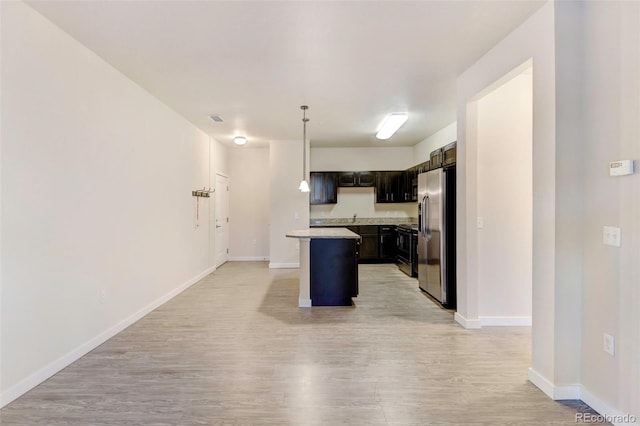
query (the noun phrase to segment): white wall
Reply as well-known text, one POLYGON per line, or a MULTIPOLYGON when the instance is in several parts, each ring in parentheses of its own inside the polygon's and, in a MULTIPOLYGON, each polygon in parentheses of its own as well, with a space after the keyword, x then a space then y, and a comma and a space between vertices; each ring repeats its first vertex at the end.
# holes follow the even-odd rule
POLYGON ((583 387, 595 398, 605 402, 622 413, 630 413, 640 419, 640 306, 640 185, 640 171, 631 176, 610 177, 607 170, 608 162, 623 159, 635 159, 636 171, 640 166, 640 40, 640 2, 589 2, 585 7, 584 32, 585 36, 584 93, 583 147, 584 151, 584 217, 581 230, 584 240, 582 320, 581 375, 583 387), (616 226, 622 229, 622 247, 605 246, 602 242, 602 226, 616 226), (603 333, 607 333, 616 337, 616 355, 612 357, 603 351, 603 333))
MULTIPOLYGON (((518 68, 532 59, 533 63, 533 227, 532 370, 539 379, 535 383, 551 395, 556 390, 554 384, 565 385, 576 383, 579 377, 564 378, 562 383, 555 383, 556 373, 572 368, 559 361, 563 354, 556 353, 556 325, 566 321, 556 310, 556 303, 575 303, 568 294, 560 301, 556 300, 556 242, 555 222, 556 200, 556 182, 554 166, 556 162, 555 53, 554 2, 549 2, 482 57, 458 78, 457 205, 457 286, 458 294, 456 319, 467 327, 480 327, 478 304, 479 300, 477 275, 478 257, 478 233, 476 222, 478 207, 477 175, 478 171, 477 134, 477 100, 520 72, 518 68)), ((579 347, 580 337, 579 330, 574 330, 574 336, 567 336, 567 344, 579 347)))
POLYGON ((388 170, 404 170, 416 164, 413 154, 413 147, 376 147, 374 148, 311 148, 310 161, 311 171, 365 171, 388 170))
MULTIPOLYGON (((199 229, 195 225, 195 200, 190 191, 210 185, 210 166, 224 171, 224 148, 21 2, 2 2, 2 104, 1 119, 2 159, 1 358, 1 400, 4 405, 98 345, 210 271, 208 220, 201 220, 199 229), (215 156, 216 165, 210 165, 209 152, 215 156)), ((201 216, 208 218, 209 203, 201 204, 201 216)))
POLYGON ((298 141, 271 141, 269 149, 270 208, 269 255, 271 268, 299 267, 299 250, 298 239, 289 238, 285 236, 288 231, 298 229, 307 229, 309 225, 309 193, 301 193, 298 189, 302 176, 302 143, 298 141))
POLYGON ((640 249, 640 177, 609 178, 606 165, 612 160, 640 157, 640 49, 640 4, 633 2, 549 2, 458 78, 458 231, 458 321, 468 326, 477 326, 479 292, 476 277, 478 263, 476 221, 478 211, 477 172, 478 168, 477 129, 478 99, 501 83, 506 74, 533 58, 533 296, 532 367, 528 378, 555 399, 581 399, 601 413, 611 415, 630 414, 640 418, 640 299, 638 253, 640 249), (616 248, 602 245, 602 229, 604 225, 621 226, 623 238, 622 247, 616 248), (605 332, 616 336, 616 356, 603 353, 603 336, 605 332))
POLYGON ((483 228, 478 231, 478 315, 484 325, 531 325, 532 247, 532 74, 526 71, 477 101, 477 148, 478 170, 477 178, 478 216, 482 218, 483 228))
POLYGON ((430 153, 435 150, 457 140, 457 123, 453 122, 417 144, 413 148, 414 163, 419 164, 430 159, 430 153))
MULTIPOLYGON (((414 160, 412 147, 377 147, 375 148, 312 148, 310 158, 312 171, 367 171, 404 170, 418 163, 414 160)), ((374 188, 338 188, 338 204, 320 205, 310 205, 310 218, 350 218, 355 214, 362 218, 379 218, 388 217, 411 218, 417 217, 417 203, 384 203, 376 204, 374 188)))
POLYGON ((230 191, 230 260, 267 260, 269 256, 269 224, 271 197, 270 192, 270 183, 269 148, 247 148, 243 147, 230 149, 230 176, 231 180, 230 191))

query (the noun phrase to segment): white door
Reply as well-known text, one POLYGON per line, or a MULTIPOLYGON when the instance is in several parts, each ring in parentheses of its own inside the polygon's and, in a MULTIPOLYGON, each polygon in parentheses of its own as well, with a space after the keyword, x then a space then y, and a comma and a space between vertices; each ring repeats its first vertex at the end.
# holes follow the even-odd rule
POLYGON ((229 208, 229 192, 228 177, 222 175, 216 174, 215 191, 215 266, 216 268, 225 263, 228 259, 229 235, 229 220, 228 216, 229 208))

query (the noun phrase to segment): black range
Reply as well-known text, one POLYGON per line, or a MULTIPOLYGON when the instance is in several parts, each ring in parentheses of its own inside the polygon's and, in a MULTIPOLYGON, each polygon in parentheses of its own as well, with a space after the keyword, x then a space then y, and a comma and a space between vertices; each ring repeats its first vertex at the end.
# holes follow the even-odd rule
POLYGON ((412 277, 417 277, 418 273, 417 244, 418 238, 418 226, 413 224, 402 224, 397 226, 398 239, 397 250, 397 263, 400 270, 412 277))

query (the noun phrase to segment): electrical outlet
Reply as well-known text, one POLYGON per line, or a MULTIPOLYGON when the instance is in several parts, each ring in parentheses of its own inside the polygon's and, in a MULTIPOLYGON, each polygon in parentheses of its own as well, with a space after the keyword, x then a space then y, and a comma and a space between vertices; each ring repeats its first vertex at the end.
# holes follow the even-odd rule
POLYGON ((484 222, 483 217, 477 217, 477 229, 483 229, 484 227, 484 222))
POLYGON ((607 226, 603 226, 603 243, 610 246, 621 247, 621 229, 617 227, 607 226))
POLYGON ((614 337, 606 333, 604 333, 603 346, 604 351, 612 356, 615 356, 615 341, 614 337))

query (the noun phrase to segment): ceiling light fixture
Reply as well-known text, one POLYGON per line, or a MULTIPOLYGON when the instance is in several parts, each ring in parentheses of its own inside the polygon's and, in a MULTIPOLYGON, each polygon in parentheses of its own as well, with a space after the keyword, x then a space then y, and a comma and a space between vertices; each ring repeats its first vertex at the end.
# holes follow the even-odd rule
POLYGON ((309 184, 306 179, 306 143, 307 145, 306 136, 306 123, 310 120, 306 118, 306 111, 308 108, 308 106, 304 105, 299 108, 303 111, 303 140, 302 138, 303 146, 303 173, 302 180, 299 186, 299 190, 304 193, 310 192, 309 184))
POLYGON ((408 113, 393 113, 388 115, 382 123, 376 136, 377 139, 385 140, 390 138, 408 119, 408 113))
POLYGON ((246 144, 247 140, 246 137, 242 136, 238 136, 234 137, 233 142, 237 145, 241 145, 239 146, 246 144))

